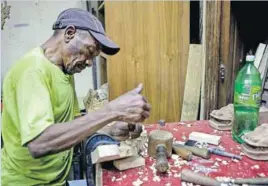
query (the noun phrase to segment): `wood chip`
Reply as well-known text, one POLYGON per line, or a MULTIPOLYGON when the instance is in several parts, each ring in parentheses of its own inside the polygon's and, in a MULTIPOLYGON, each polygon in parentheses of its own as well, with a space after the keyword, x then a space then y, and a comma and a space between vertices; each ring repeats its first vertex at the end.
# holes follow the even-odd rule
POLYGON ((142 182, 144 181, 142 181, 138 178, 136 181, 132 182, 133 186, 139 186, 144 183, 142 182))
POLYGON ((161 180, 159 176, 155 175, 153 179, 153 181, 158 182, 162 181, 161 180))

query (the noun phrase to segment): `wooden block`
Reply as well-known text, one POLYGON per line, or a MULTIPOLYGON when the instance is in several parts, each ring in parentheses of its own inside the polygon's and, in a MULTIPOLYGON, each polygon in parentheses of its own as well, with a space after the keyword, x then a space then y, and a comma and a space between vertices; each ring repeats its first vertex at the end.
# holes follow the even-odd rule
POLYGON ((113 160, 118 159, 120 158, 120 154, 119 147, 116 145, 101 145, 97 147, 91 154, 92 163, 94 164, 104 162, 113 160))
POLYGON ((181 121, 189 121, 196 120, 198 115, 199 104, 200 94, 201 80, 202 80, 201 76, 202 70, 201 72, 200 68, 202 61, 202 46, 200 45, 195 44, 191 44, 189 50, 189 54, 187 70, 185 86, 183 102, 182 109, 181 117, 181 121), (195 74, 194 76, 192 75, 195 74))
POLYGON ((120 142, 120 146, 114 145, 102 145, 97 147, 91 154, 92 162, 93 164, 98 163, 114 160, 125 158, 138 155, 142 148, 144 146, 148 139, 147 135, 147 131, 143 130, 143 131, 140 136, 140 137, 134 139, 130 139, 123 141, 120 142))
POLYGON ((266 45, 262 43, 260 43, 255 54, 255 59, 254 64, 257 69, 259 68, 260 63, 263 56, 263 55, 266 45))
POLYGON ((191 134, 190 132, 189 138, 190 140, 194 140, 199 142, 203 142, 215 145, 219 145, 221 137, 222 136, 218 136, 204 133, 196 132, 192 132, 191 134))
POLYGON ((119 170, 124 170, 138 167, 146 165, 145 164, 145 159, 140 156, 134 156, 130 157, 118 160, 113 161, 113 165, 119 170))

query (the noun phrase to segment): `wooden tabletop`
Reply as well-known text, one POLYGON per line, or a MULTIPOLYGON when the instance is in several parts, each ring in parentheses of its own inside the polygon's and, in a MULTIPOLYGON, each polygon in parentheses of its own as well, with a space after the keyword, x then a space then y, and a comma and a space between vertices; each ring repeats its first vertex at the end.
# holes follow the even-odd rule
MULTIPOLYGON (((154 166, 155 160, 145 154, 146 164, 144 167, 136 168, 124 171, 120 171, 113 169, 102 169, 102 181, 103 186, 131 186, 136 184, 134 183, 140 183, 140 185, 153 186, 169 186, 174 185, 178 186, 183 185, 180 179, 180 173, 183 168, 188 168, 197 172, 210 176, 214 178, 223 179, 226 177, 231 178, 246 178, 268 176, 268 169, 267 162, 261 161, 254 161, 241 154, 240 145, 232 140, 230 131, 218 131, 213 129, 208 125, 208 121, 195 121, 191 122, 167 123, 165 129, 173 133, 175 138, 180 141, 186 141, 190 132, 194 131, 212 134, 222 136, 221 139, 220 147, 225 149, 225 151, 240 155, 243 157, 241 161, 233 160, 229 158, 213 155, 207 160, 194 156, 193 160, 188 162, 183 160, 176 155, 174 155, 169 159, 170 167, 169 171, 165 174, 162 175, 155 172, 154 166)), ((149 134, 150 130, 156 129, 157 125, 148 125, 146 128, 149 134)))

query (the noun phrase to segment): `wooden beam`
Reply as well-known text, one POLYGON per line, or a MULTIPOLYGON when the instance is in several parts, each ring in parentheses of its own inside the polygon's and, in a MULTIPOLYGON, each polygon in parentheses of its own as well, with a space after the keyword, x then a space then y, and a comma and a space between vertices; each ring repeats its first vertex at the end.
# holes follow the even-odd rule
POLYGON ((204 9, 203 14, 205 14, 205 19, 203 19, 203 39, 202 43, 204 48, 203 49, 203 82, 202 89, 201 115, 201 119, 208 119, 211 111, 218 108, 218 91, 219 69, 219 47, 220 41, 219 43, 221 12, 221 1, 203 1, 203 5, 204 9))

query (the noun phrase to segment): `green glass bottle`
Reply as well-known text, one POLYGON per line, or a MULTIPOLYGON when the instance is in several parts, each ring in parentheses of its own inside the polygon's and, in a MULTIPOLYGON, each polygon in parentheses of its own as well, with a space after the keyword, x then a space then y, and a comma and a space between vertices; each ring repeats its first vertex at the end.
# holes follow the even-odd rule
POLYGON ((244 142, 241 137, 246 133, 251 131, 255 129, 258 123, 261 98, 262 83, 260 73, 256 67, 255 68, 254 63, 255 57, 252 55, 246 55, 246 63, 243 68, 239 71, 235 81, 234 104, 234 118, 232 130, 232 135, 233 139, 239 143, 243 143, 244 142))

